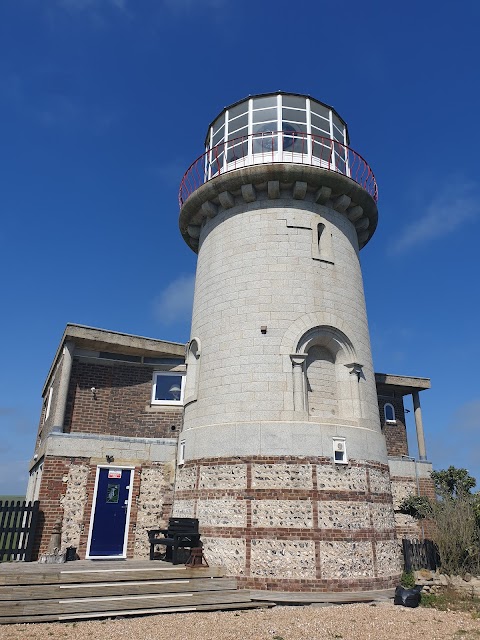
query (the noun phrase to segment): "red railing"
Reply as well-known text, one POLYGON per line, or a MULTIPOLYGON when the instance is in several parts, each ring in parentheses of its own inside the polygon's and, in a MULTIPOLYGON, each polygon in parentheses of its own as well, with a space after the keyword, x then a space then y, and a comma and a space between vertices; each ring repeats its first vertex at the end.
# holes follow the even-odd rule
POLYGON ((340 173, 347 176, 359 184, 371 195, 375 202, 378 200, 378 190, 374 174, 365 160, 354 150, 339 142, 329 138, 301 132, 285 131, 255 133, 220 143, 197 158, 188 169, 182 179, 179 192, 179 201, 180 207, 194 191, 206 182, 220 175, 240 168, 259 164, 276 163, 306 164, 340 173))

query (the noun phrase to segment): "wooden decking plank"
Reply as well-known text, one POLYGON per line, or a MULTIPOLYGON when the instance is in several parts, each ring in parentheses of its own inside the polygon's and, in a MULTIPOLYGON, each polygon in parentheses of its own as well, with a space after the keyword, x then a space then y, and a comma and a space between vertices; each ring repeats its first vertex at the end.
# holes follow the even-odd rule
POLYGON ((9 617, 13 614, 23 616, 49 614, 84 613, 95 611, 99 612, 114 608, 118 610, 127 609, 147 609, 161 606, 163 608, 175 606, 188 606, 200 604, 215 604, 230 603, 245 600, 245 593, 234 590, 230 591, 191 592, 132 596, 119 596, 74 599, 11 602, 9 606, 3 605, 0 609, 0 617, 9 617))
POLYGON ((236 589, 236 580, 232 578, 204 578, 186 579, 182 578, 163 580, 138 580, 117 582, 56 584, 17 586, 0 589, 0 604, 14 601, 59 599, 69 597, 74 598, 105 596, 150 594, 189 591, 207 591, 236 589))
POLYGON ((116 569, 106 568, 101 568, 54 571, 39 569, 35 572, 12 572, 0 574, 0 591, 2 586, 49 584, 92 582, 102 582, 125 581, 132 580, 133 574, 136 580, 185 578, 192 579, 210 577, 223 577, 226 573, 222 567, 201 567, 194 569, 187 568, 183 565, 170 565, 170 567, 133 568, 120 568, 116 569))
POLYGON ((339 603, 337 604, 360 602, 369 602, 378 600, 394 598, 394 589, 386 589, 384 590, 349 592, 280 592, 253 590, 249 593, 253 601, 264 601, 302 604, 315 603, 339 603))
POLYGON ((246 602, 226 603, 219 605, 210 604, 185 607, 176 607, 140 610, 95 612, 82 614, 45 615, 14 617, 4 618, 0 619, 0 624, 23 624, 28 623, 67 622, 77 620, 86 620, 90 619, 107 618, 147 615, 154 615, 170 613, 185 613, 199 611, 211 611, 236 610, 258 608, 264 608, 274 606, 274 603, 264 602, 258 602, 244 601, 246 602))

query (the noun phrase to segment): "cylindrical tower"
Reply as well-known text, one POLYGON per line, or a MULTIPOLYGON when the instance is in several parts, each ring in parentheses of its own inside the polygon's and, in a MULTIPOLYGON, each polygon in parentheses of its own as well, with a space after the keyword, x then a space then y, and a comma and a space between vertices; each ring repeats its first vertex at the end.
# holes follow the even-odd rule
POLYGON ((385 442, 381 431, 358 250, 371 238, 377 223, 377 190, 373 174, 363 158, 350 148, 346 124, 334 109, 307 96, 279 93, 250 97, 224 110, 209 127, 205 153, 187 170, 180 188, 180 229, 188 245, 198 254, 191 340, 188 346, 184 425, 180 445, 173 515, 199 518, 207 558, 225 565, 246 587, 293 591, 374 589, 393 586, 400 572, 385 442))

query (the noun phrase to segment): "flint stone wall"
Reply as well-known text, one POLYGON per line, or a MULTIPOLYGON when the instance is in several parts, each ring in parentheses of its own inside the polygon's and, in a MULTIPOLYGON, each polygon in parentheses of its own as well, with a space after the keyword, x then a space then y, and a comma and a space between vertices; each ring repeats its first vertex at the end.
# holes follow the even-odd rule
POLYGON ((80 543, 80 538, 84 516, 84 511, 87 498, 87 491, 86 491, 89 469, 88 465, 71 465, 68 472, 67 476, 64 476, 63 481, 66 485, 65 495, 61 498, 60 503, 64 511, 63 516, 61 542, 61 547, 63 550, 70 546, 78 548, 80 543))
POLYGON ((358 467, 346 467, 323 465, 317 465, 317 485, 319 490, 366 492, 367 487, 366 478, 366 472, 364 468, 358 467))
POLYGON ((195 500, 178 500, 180 499, 174 501, 172 517, 181 518, 195 518, 195 500))
POLYGON ((375 503, 371 503, 370 506, 374 528, 378 530, 391 530, 395 528, 395 523, 393 507, 391 504, 375 503))
POLYGON ((369 470, 370 486, 370 491, 373 493, 390 493, 391 489, 391 482, 389 474, 387 472, 377 469, 372 468, 369 470))
POLYGON ((309 489, 313 488, 312 477, 312 467, 308 464, 304 465, 298 464, 252 464, 252 488, 261 489, 278 488, 287 489, 294 488, 309 489))
POLYGON ((313 541, 291 541, 260 539, 251 539, 251 575, 255 577, 264 577, 288 579, 314 579, 316 575, 315 560, 315 546, 313 541))
POLYGON ((199 499, 197 503, 197 516, 202 526, 206 526, 219 527, 223 526, 232 527, 246 527, 246 506, 245 502, 234 499, 225 498, 223 499, 199 499))
POLYGON ((405 498, 412 495, 417 495, 417 487, 415 481, 403 480, 399 480, 393 479, 391 485, 391 489, 393 500, 393 504, 396 511, 405 498))
POLYGON ((233 488, 242 489, 247 487, 247 467, 244 463, 243 465, 227 465, 205 466, 200 467, 199 489, 226 489, 233 488))
POLYGON ((330 542, 322 541, 320 544, 320 551, 321 571, 323 579, 349 579, 354 578, 369 577, 373 575, 373 559, 372 546, 371 542, 330 542))
POLYGON ((376 541, 376 553, 377 575, 380 577, 384 577, 397 575, 401 571, 402 563, 402 553, 400 543, 394 540, 389 541, 376 541))
POLYGON ((313 528, 313 515, 312 504, 310 500, 261 500, 252 503, 252 526, 256 527, 291 528, 313 528))
POLYGON ((210 564, 220 564, 225 567, 228 575, 244 575, 246 562, 246 544, 245 539, 239 538, 219 538, 202 536, 203 548, 204 555, 210 564))
POLYGON ((138 504, 136 524, 134 546, 134 558, 148 558, 150 549, 147 532, 149 529, 164 528, 167 524, 164 515, 164 501, 166 496, 171 495, 173 488, 170 465, 162 465, 157 467, 142 469, 140 489, 138 504))
POLYGON ((197 471, 197 467, 189 467, 185 468, 178 468, 177 471, 175 487, 177 491, 188 490, 194 490, 196 486, 197 471))
POLYGON ((359 502, 325 501, 318 501, 318 516, 320 529, 335 529, 354 530, 368 528, 370 524, 368 504, 359 502))

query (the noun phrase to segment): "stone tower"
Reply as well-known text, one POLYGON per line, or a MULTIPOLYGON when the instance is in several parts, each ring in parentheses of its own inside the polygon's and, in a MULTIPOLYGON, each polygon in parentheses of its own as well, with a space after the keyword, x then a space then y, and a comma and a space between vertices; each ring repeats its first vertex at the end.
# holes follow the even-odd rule
POLYGON ((222 563, 245 586, 260 589, 342 591, 391 587, 400 573, 385 442, 380 425, 359 254, 374 232, 377 222, 377 189, 373 173, 360 155, 350 149, 346 124, 333 108, 304 95, 277 93, 251 97, 225 109, 208 128, 205 153, 186 172, 180 188, 180 228, 186 242, 198 255, 191 339, 188 346, 184 426, 180 441, 173 515, 199 518, 207 558, 213 563, 222 563))

